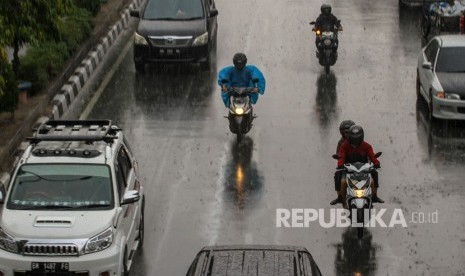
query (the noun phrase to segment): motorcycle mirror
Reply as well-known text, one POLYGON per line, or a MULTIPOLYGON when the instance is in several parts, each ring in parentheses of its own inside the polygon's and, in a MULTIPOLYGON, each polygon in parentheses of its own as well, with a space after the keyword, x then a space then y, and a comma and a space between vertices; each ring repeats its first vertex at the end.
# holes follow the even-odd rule
POLYGON ((259 79, 258 78, 254 78, 253 80, 252 78, 252 81, 254 84, 259 82, 259 79))
POLYGON ((333 154, 332 157, 334 159, 340 159, 340 156, 337 154, 333 154))
POLYGON ((379 152, 375 154, 376 159, 377 158, 382 155, 382 152, 379 152))
POLYGON ((314 21, 309 22, 310 25, 315 25, 317 23, 314 21))
POLYGON ((224 79, 222 80, 221 81, 222 84, 226 84, 227 82, 228 81, 224 79))

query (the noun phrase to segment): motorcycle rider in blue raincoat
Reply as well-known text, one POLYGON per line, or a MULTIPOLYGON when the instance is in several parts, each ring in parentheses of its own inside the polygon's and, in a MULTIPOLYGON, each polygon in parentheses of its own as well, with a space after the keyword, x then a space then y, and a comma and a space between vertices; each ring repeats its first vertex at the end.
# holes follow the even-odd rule
POLYGON ((264 94, 265 90, 266 82, 264 77, 261 71, 255 66, 251 65, 247 65, 247 58, 245 54, 241 53, 236 53, 233 58, 233 62, 234 66, 229 66, 224 68, 219 72, 218 79, 218 85, 220 85, 222 90, 221 96, 224 103, 227 108, 229 107, 229 102, 230 98, 229 89, 232 87, 253 87, 253 93, 250 94, 250 100, 252 104, 256 103, 260 94, 264 94), (254 81, 259 81, 255 83, 254 81))

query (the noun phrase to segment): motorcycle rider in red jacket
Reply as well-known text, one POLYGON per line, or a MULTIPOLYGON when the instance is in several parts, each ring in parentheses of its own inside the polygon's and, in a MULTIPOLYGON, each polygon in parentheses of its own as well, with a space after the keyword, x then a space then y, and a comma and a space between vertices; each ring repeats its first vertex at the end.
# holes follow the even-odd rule
MULTIPOLYGON (((364 141, 364 132, 362 126, 354 125, 350 127, 348 134, 348 139, 342 143, 341 147, 338 153, 339 157, 337 165, 338 165, 337 169, 344 169, 343 165, 346 163, 361 162, 366 162, 371 161, 374 165, 375 168, 380 168, 380 162, 376 157, 374 153, 373 149, 371 145, 364 141)), ((372 202, 385 203, 382 199, 377 196, 377 189, 379 186, 378 175, 376 171, 371 172, 373 180, 371 184, 372 194, 372 202)), ((345 177, 341 177, 341 192, 344 203, 346 198, 347 184, 345 177)))
MULTIPOLYGON (((351 126, 356 124, 351 120, 345 120, 340 123, 339 129, 341 136, 340 140, 339 140, 337 145, 336 154, 338 153, 343 143, 343 142, 347 140, 347 134, 351 126)), ((329 204, 334 205, 338 203, 343 203, 342 198, 341 189, 341 177, 343 172, 341 170, 337 170, 334 175, 335 190, 337 193, 337 198, 331 201, 329 204)))

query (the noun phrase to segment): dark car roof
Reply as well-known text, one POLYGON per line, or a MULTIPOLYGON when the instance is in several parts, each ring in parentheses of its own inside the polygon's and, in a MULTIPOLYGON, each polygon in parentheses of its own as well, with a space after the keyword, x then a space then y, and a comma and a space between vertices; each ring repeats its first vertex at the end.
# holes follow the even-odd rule
POLYGON ((234 246, 211 246, 205 247, 198 253, 189 270, 187 276, 209 275, 214 276, 243 276, 294 276, 321 275, 318 268, 311 255, 306 248, 298 246, 266 245, 238 245, 234 246))

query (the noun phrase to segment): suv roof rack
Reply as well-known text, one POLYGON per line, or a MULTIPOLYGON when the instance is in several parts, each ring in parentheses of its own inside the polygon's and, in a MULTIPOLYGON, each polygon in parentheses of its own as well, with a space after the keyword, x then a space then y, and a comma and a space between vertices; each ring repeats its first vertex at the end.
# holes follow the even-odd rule
POLYGON ((41 124, 37 129, 33 129, 35 132, 34 136, 27 138, 31 143, 37 143, 41 141, 87 141, 91 142, 96 141, 103 141, 110 143, 115 139, 117 139, 116 132, 122 130, 111 123, 111 120, 50 120, 41 124))

